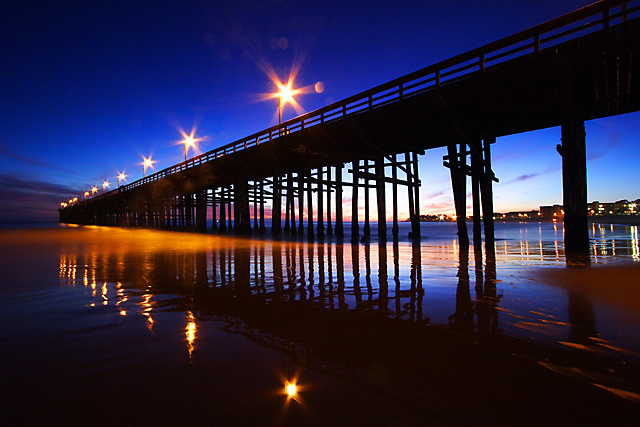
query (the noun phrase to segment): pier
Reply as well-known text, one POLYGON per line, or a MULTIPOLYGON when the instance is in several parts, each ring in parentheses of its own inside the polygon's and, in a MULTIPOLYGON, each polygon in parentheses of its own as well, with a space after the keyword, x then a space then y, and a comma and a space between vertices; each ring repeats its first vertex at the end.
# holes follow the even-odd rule
POLYGON ((492 169, 491 146, 504 136, 560 125, 562 137, 556 149, 562 158, 563 200, 565 215, 565 249, 567 253, 588 253, 586 148, 585 121, 639 111, 640 1, 603 0, 529 29, 427 67, 218 148, 98 196, 60 209, 60 223, 153 227, 243 234, 268 233, 320 239, 328 235, 345 237, 344 216, 351 218, 350 239, 355 242, 371 236, 370 213, 376 210, 379 239, 387 238, 387 219, 392 217, 391 236, 398 238, 398 204, 401 197, 408 202, 412 238, 420 237, 420 187, 430 183, 420 181, 418 157, 436 148, 447 147, 443 163, 450 171, 461 248, 470 245, 465 219, 467 186, 470 182, 472 196, 474 243, 478 244, 483 220, 485 245, 493 245, 493 182, 498 181, 492 169), (364 206, 364 225, 359 227, 359 207, 364 206))

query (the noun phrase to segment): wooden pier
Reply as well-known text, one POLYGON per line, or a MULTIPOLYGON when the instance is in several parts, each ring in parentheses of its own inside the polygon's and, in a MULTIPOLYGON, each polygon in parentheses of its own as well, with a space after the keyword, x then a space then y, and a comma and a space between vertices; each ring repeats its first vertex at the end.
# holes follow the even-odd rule
POLYGON ((418 157, 437 147, 447 147, 444 163, 450 170, 461 247, 470 246, 465 218, 467 185, 471 183, 474 244, 479 244, 482 227, 486 244, 493 245, 493 182, 497 180, 492 168, 491 147, 502 136, 560 125, 563 137, 557 149, 562 158, 566 253, 586 253, 588 249, 585 121, 639 110, 640 1, 604 0, 537 26, 441 62, 203 154, 112 191, 59 210, 62 223, 156 227, 206 231, 222 233, 272 233, 320 239, 329 235, 345 237, 344 217, 351 218, 350 240, 359 241, 371 235, 370 219, 375 209, 379 239, 387 239, 387 219, 392 223, 390 237, 398 238, 399 197, 407 201, 412 238, 420 237, 420 185, 418 157), (390 191, 391 206, 386 206, 390 191))

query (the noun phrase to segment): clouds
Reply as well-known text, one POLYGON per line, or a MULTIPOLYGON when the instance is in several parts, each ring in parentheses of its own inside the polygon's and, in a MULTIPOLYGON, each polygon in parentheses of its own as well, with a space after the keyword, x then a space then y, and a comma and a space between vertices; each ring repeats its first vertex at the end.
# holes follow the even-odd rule
POLYGON ((545 172, 540 172, 542 173, 534 173, 521 175, 516 178, 504 183, 504 185, 506 185, 519 182, 523 182, 537 177, 545 174, 545 172))
POLYGON ((72 170, 64 168, 48 163, 36 158, 27 156, 17 153, 13 150, 3 144, 0 144, 0 157, 4 157, 12 160, 16 160, 21 163, 26 165, 33 166, 41 168, 47 168, 56 170, 64 172, 69 174, 76 175, 80 175, 80 174, 72 170))
POLYGON ((28 180, 10 175, 0 174, 0 208, 0 222, 22 222, 45 221, 58 221, 57 207, 62 200, 68 199, 71 195, 75 194, 75 190, 64 185, 34 180, 28 180))

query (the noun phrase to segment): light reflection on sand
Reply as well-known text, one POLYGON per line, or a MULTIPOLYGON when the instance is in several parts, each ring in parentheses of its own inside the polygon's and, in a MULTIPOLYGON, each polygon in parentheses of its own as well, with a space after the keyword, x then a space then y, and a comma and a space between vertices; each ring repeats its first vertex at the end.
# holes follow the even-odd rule
MULTIPOLYGON (((593 304, 562 284, 582 281, 599 267, 584 271, 565 268, 559 224, 525 224, 518 228, 502 230, 498 225, 496 252, 488 257, 484 249, 462 254, 455 240, 426 237, 420 244, 405 242, 383 244, 372 242, 354 246, 340 242, 275 241, 147 230, 93 227, 51 231, 52 235, 67 233, 60 244, 60 281, 65 286, 76 286, 76 271, 80 270, 83 284, 87 287, 90 276, 95 298, 95 280, 104 281, 100 291, 102 301, 90 300, 90 304, 109 305, 108 288, 117 290, 118 305, 127 305, 126 291, 144 291, 148 297, 132 299, 141 309, 123 307, 121 313, 143 313, 150 331, 154 322, 148 302, 153 294, 181 294, 203 288, 226 288, 242 295, 260 296, 266 300, 313 300, 327 308, 377 310, 393 318, 447 325, 470 332, 499 333, 561 341, 568 338, 594 336, 598 333, 593 304), (554 311, 551 317, 534 310, 554 311)), ((637 259, 637 227, 592 226, 593 266, 606 265, 609 273, 614 271, 612 265, 637 259)), ((604 287, 602 299, 595 290, 599 284, 588 285, 588 297, 609 305, 613 294, 611 286, 604 287)), ((624 275, 626 266, 614 270, 624 275)), ((623 308, 634 311, 636 306, 623 308)))
MULTIPOLYGON (((568 268, 563 252, 561 224, 523 224, 497 224, 495 253, 481 248, 461 251, 448 224, 424 225, 422 242, 371 242, 355 245, 339 242, 276 241, 160 231, 94 227, 41 230, 2 231, 0 258, 8 277, 0 292, 7 297, 31 295, 38 310, 69 323, 50 325, 52 336, 74 347, 61 357, 81 360, 77 373, 81 378, 89 371, 131 374, 139 369, 152 375, 185 375, 184 367, 224 377, 226 364, 235 368, 240 381, 253 381, 253 376, 243 377, 246 367, 256 363, 255 346, 276 351, 284 361, 277 369, 287 373, 293 365, 297 374, 279 376, 272 391, 282 397, 283 386, 305 374, 295 405, 314 405, 313 393, 320 386, 309 379, 310 371, 326 373, 349 384, 371 387, 400 401, 417 399, 414 391, 388 377, 392 370, 408 382, 421 371, 420 384, 439 397, 446 384, 429 380, 436 370, 448 379, 469 368, 478 377, 460 374, 461 391, 474 381, 478 386, 464 405, 472 405, 479 391, 494 383, 522 389, 503 370, 537 379, 538 373, 527 373, 532 364, 549 373, 596 386, 617 398, 633 401, 640 387, 619 381, 628 374, 623 368, 639 360, 640 342, 636 332, 640 322, 636 227, 591 226, 592 250, 591 267, 568 268), (398 354, 387 354, 394 364, 357 364, 373 352, 370 348, 406 335, 398 354), (242 337, 253 346, 249 353, 235 353, 217 333, 242 337), (464 353, 468 351, 481 358, 486 349, 491 381, 486 381, 464 353), (105 342, 91 354, 97 361, 82 359, 83 340, 105 342), (173 371, 159 370, 167 360, 181 367, 173 371), (55 306, 64 295, 74 295, 65 306, 55 306), (357 370, 348 363, 354 350, 357 370), (460 343, 451 337, 469 337, 460 343)), ((454 397, 460 391, 447 389, 454 397)))

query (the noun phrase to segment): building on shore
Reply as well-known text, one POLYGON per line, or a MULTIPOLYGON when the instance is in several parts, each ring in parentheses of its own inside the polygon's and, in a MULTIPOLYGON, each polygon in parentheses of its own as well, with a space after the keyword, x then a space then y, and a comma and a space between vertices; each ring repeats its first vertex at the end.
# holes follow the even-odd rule
MULTIPOLYGON (((541 221, 560 220, 564 219, 564 210, 563 205, 555 204, 548 206, 540 206, 539 210, 523 211, 515 211, 504 213, 494 212, 494 220, 522 221, 535 220, 541 221)), ((640 198, 632 201, 625 199, 610 203, 603 203, 595 201, 588 204, 588 216, 638 216, 640 207, 640 198)), ((421 217, 421 222, 450 222, 455 221, 455 216, 449 216, 445 214, 427 215, 422 214, 421 217)), ((468 220, 472 220, 472 217, 467 217, 468 220)))
POLYGON ((631 201, 624 199, 611 203, 602 203, 598 201, 595 201, 588 204, 588 212, 590 216, 617 215, 637 215, 640 204, 640 199, 638 199, 631 201))

